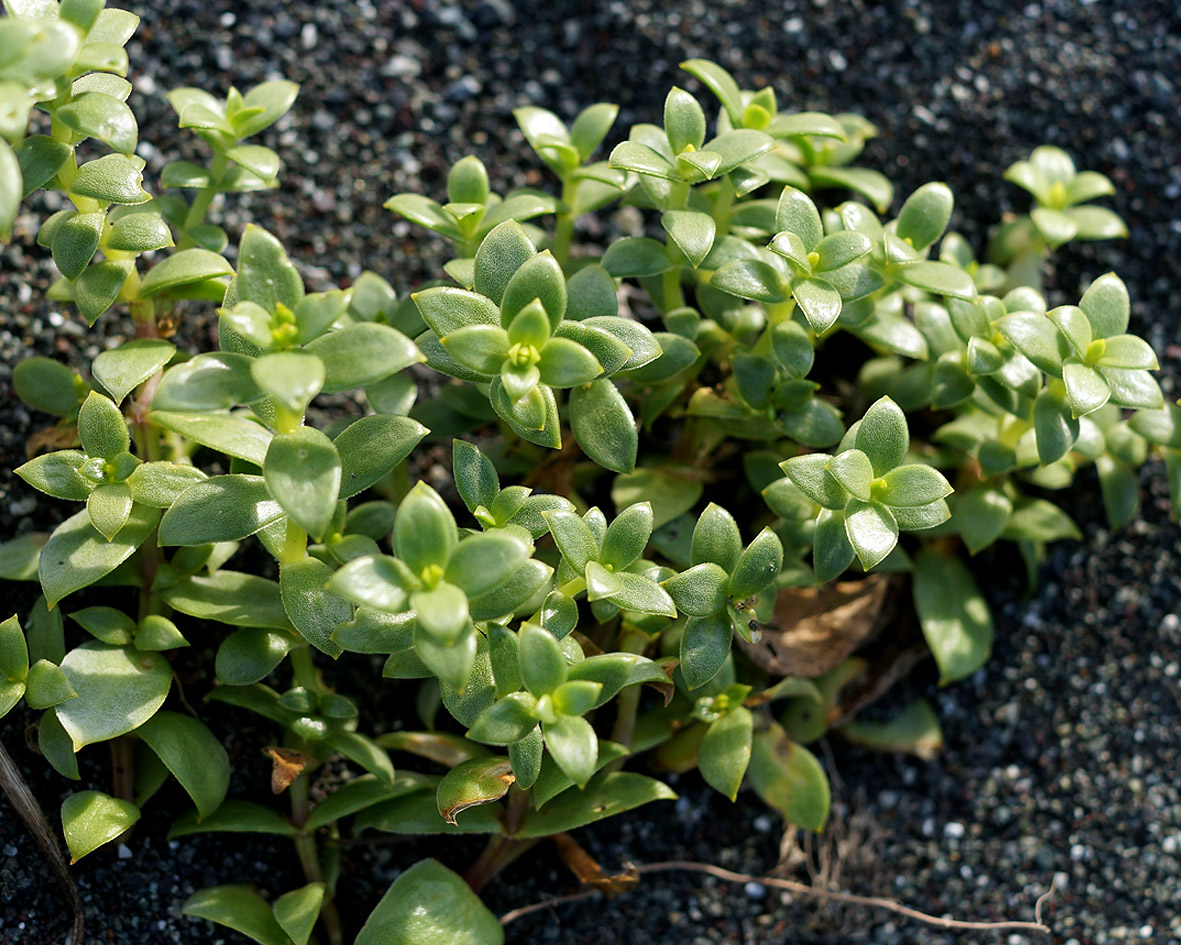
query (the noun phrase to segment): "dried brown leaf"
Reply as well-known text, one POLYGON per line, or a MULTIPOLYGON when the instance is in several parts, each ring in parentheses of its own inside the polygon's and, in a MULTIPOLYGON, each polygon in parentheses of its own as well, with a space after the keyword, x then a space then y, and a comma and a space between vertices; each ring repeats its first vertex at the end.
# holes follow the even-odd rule
POLYGON ((739 644, 754 663, 772 675, 811 678, 824 674, 878 634, 894 613, 891 603, 894 582, 886 575, 872 575, 863 580, 835 583, 819 588, 786 588, 779 591, 775 606, 773 622, 764 627, 761 642, 749 643, 740 640, 739 644))

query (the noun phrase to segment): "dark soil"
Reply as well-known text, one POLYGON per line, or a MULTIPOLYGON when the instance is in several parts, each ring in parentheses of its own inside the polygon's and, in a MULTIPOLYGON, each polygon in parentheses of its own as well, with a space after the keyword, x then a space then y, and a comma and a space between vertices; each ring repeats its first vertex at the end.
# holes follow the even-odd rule
MULTIPOLYGON (((248 218, 282 237, 314 289, 347 282, 369 267, 388 276, 401 293, 441 273, 440 244, 380 208, 390 194, 408 189, 439 196, 449 163, 471 150, 487 161, 497 188, 549 184, 511 121, 512 107, 538 103, 570 119, 581 106, 604 99, 622 105, 618 127, 657 119, 669 84, 698 88, 675 64, 696 55, 717 59, 748 88, 770 83, 792 107, 860 111, 882 129, 863 161, 892 175, 902 196, 929 179, 946 179, 958 197, 954 226, 977 243, 1005 210, 1025 208, 1024 195, 1000 179, 1004 168, 1042 142, 1057 144, 1117 183, 1113 205, 1131 226, 1128 241, 1072 246, 1059 257, 1049 287, 1053 302, 1073 301, 1088 281, 1113 268, 1128 282, 1134 305, 1132 329, 1150 339, 1162 361, 1165 393, 1176 396, 1181 316, 1181 91, 1181 9, 1171 2, 953 0, 669 3, 646 0, 530 3, 367 0, 248 5, 221 0, 161 0, 139 5, 145 21, 130 49, 149 174, 193 147, 176 136, 162 90, 185 83, 220 90, 283 74, 304 84, 292 117, 266 135, 286 161, 282 190, 229 201, 231 244, 248 218)), ((1162 468, 1145 468, 1142 518, 1117 536, 1105 530, 1094 476, 1084 474, 1067 502, 1086 538, 1053 549, 1036 594, 1024 600, 1006 561, 981 576, 993 586, 998 636, 994 658, 970 679, 941 691, 924 669, 907 685, 934 700, 947 745, 936 763, 875 755, 835 742, 825 751, 836 798, 832 828, 816 842, 821 879, 858 893, 890 895, 929 912, 967 919, 1031 918, 1033 901, 1052 882, 1060 884, 1047 916, 1065 944, 1181 940, 1181 729, 1178 531, 1170 521, 1162 468)), ((508 927, 510 942, 618 943, 943 943, 953 937, 881 914, 791 900, 760 885, 728 886, 689 873, 648 876, 638 893, 537 913, 508 927)), ((192 890, 215 883, 252 882, 272 896, 301 883, 288 845, 258 837, 165 839, 166 821, 187 806, 175 784, 158 796, 128 847, 92 855, 74 868, 87 909, 88 942, 229 942, 234 936, 179 916, 179 905, 192 890)), ((83 368, 126 327, 110 317, 90 332, 72 311, 42 300, 53 266, 33 241, 30 215, 0 261, 0 536, 48 528, 65 513, 11 477, 28 435, 48 421, 16 404, 7 385, 14 362, 34 352, 83 368)), ((683 798, 582 831, 584 842, 609 870, 631 861, 695 859, 757 874, 777 865, 782 829, 749 792, 733 806, 691 776, 675 783, 683 798)), ((38 945, 64 940, 70 921, 44 861, 6 802, 0 802, 0 944, 38 945)), ((478 852, 478 842, 360 844, 349 848, 340 899, 348 923, 357 925, 396 874, 426 852, 460 869, 478 852)), ((574 889, 555 856, 542 849, 488 887, 485 898, 498 912, 574 889)), ((200 708, 236 761, 232 795, 264 791, 266 731, 234 728, 230 713, 200 708)), ((18 709, 0 724, 0 734, 53 820, 69 785, 23 745, 30 716, 18 709)), ((83 753, 83 788, 107 785, 103 751, 83 753)), ((28 589, 5 585, 4 612, 28 608, 28 589)), ((205 320, 182 325, 182 342, 208 347, 205 320)))

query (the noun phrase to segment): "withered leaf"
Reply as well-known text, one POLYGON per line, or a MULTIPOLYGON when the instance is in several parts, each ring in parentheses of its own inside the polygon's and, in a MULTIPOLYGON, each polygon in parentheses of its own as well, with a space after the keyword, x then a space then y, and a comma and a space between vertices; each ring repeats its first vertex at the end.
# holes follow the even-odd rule
POLYGON ((299 776, 307 765, 315 760, 314 757, 295 750, 273 746, 269 746, 263 749, 263 753, 272 759, 273 766, 272 771, 271 788, 274 794, 281 794, 299 776))
POLYGON ((772 622, 764 626, 761 642, 751 644, 739 639, 739 645, 754 663, 772 675, 811 678, 824 674, 874 637, 892 617, 893 581, 886 575, 872 575, 861 581, 840 582, 819 588, 783 588, 778 593, 772 622))
POLYGON ((28 438, 25 445, 26 458, 31 460, 42 454, 54 451, 77 448, 80 444, 76 424, 58 424, 40 429, 32 433, 28 438))
POLYGON ((591 855, 567 833, 559 833, 552 838, 563 861, 582 884, 596 889, 610 897, 629 890, 639 882, 638 871, 633 864, 626 864, 625 872, 609 876, 591 855))

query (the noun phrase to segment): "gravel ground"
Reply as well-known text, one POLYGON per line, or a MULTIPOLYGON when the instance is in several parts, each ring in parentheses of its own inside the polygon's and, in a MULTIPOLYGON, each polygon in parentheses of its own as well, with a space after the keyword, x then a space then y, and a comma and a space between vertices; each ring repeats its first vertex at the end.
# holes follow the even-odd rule
MULTIPOLYGON (((1126 278, 1134 301, 1133 325, 1161 354, 1166 392, 1174 392, 1179 362, 1181 204, 1181 8, 1170 2, 959 2, 663 3, 653 0, 530 3, 344 2, 245 5, 224 0, 161 0, 140 6, 145 20, 131 50, 141 127, 160 150, 141 149, 152 172, 191 146, 164 133, 173 120, 159 92, 176 84, 244 87, 279 73, 304 84, 293 118, 267 135, 287 161, 283 192, 241 198, 229 208, 232 231, 248 215, 283 237, 316 288, 376 268, 404 292, 439 272, 440 246, 380 209, 388 194, 411 189, 439 196, 447 164, 470 150, 487 160, 498 187, 546 182, 526 153, 509 111, 522 104, 542 104, 568 117, 595 100, 621 103, 620 125, 657 118, 670 83, 693 84, 675 64, 694 55, 716 58, 749 87, 768 83, 799 108, 862 111, 883 131, 864 159, 891 174, 901 194, 932 177, 946 179, 957 193, 956 227, 973 238, 1023 198, 999 174, 1038 143, 1056 143, 1116 181, 1115 207, 1131 225, 1127 242, 1070 248, 1049 283, 1055 301, 1073 300, 1084 283, 1111 268, 1126 278)), ((1181 727, 1178 544, 1159 467, 1145 469, 1143 519, 1114 537, 1102 526, 1095 479, 1084 475, 1071 502, 1086 539, 1054 550, 1035 596, 1023 600, 999 561, 990 565, 999 634, 994 659, 971 679, 942 691, 921 670, 909 685, 936 701, 947 747, 936 763, 874 755, 834 742, 828 761, 836 783, 835 823, 821 844, 825 875, 851 891, 892 895, 923 910, 966 918, 1030 917, 1036 895, 1054 880, 1061 886, 1048 912, 1058 943, 1181 942, 1181 727)), ((691 874, 649 876, 641 893, 532 915, 509 927, 509 941, 670 943, 943 943, 952 936, 859 910, 791 902, 760 886, 726 886, 691 874)), ((178 790, 166 792, 128 848, 76 866, 94 942, 227 942, 213 927, 179 918, 178 905, 191 890, 215 882, 256 881, 272 894, 295 885, 289 849, 264 839, 165 841, 161 819, 185 807, 178 790)), ((113 322, 96 334, 40 297, 52 268, 25 230, 0 259, 0 535, 45 527, 63 514, 10 477, 28 433, 44 423, 13 402, 7 384, 13 362, 32 348, 82 367, 119 336, 113 322)), ((625 860, 697 859, 753 873, 774 868, 781 852, 778 825, 749 793, 732 806, 692 778, 680 779, 681 802, 587 830, 586 843, 610 870, 625 860)), ((0 803, 0 944, 60 942, 68 925, 39 855, 5 803, 0 803)), ((349 858, 345 914, 361 916, 421 845, 365 846, 349 858)), ((501 911, 572 888, 553 856, 543 852, 486 891, 490 906, 501 911)), ((0 724, 0 734, 50 812, 69 790, 24 748, 19 711, 0 724)), ((230 733, 227 716, 208 717, 239 761, 233 793, 257 786, 259 733, 230 733)), ((87 759, 83 781, 102 787, 102 759, 87 759)), ((445 846, 443 859, 460 867, 475 847, 445 846)), ((182 340, 203 344, 200 320, 182 328, 182 340)), ((25 607, 27 597, 6 587, 13 610, 25 607)))

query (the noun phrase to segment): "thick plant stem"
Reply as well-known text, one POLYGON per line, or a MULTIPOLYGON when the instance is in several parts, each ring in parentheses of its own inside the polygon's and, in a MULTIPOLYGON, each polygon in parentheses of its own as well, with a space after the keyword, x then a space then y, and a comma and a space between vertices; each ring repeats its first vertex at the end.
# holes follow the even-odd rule
POLYGON ((566 211, 557 215, 554 237, 552 247, 552 254, 564 269, 569 260, 573 237, 575 218, 574 202, 576 198, 577 182, 568 179, 564 182, 561 199, 566 211))
POLYGON ((195 246, 195 240, 188 234, 191 229, 203 223, 213 199, 219 191, 222 179, 228 167, 228 160, 222 153, 214 154, 210 169, 211 176, 210 183, 200 190, 191 205, 183 223, 183 232, 177 245, 178 250, 189 248, 195 246))
POLYGON ((112 739, 109 743, 112 762, 112 784, 114 796, 127 801, 134 801, 134 743, 131 737, 126 734, 112 739))
POLYGON ((314 836, 303 831, 310 811, 309 796, 309 776, 305 772, 297 777, 290 787, 293 823, 300 831, 294 839, 297 854, 304 874, 309 883, 322 883, 325 887, 324 899, 320 911, 320 917, 331 945, 343 945, 344 938, 339 916, 333 900, 333 887, 327 881, 318 855, 314 836))
POLYGON ((299 526, 289 519, 284 544, 281 550, 280 559, 281 563, 293 563, 303 560, 307 555, 307 533, 299 526))
POLYGON ((520 839, 500 836, 493 836, 481 855, 463 875, 465 881, 473 891, 478 893, 503 869, 539 842, 539 838, 520 839))
POLYGON ((736 196, 734 188, 729 175, 723 175, 714 205, 713 212, 717 228, 716 233, 718 237, 726 235, 728 231, 731 209, 736 196))
POLYGON ((297 646, 291 650, 289 654, 296 684, 313 692, 319 693, 322 689, 318 674, 313 663, 310 646, 297 646))
MULTIPOLYGON (((681 282, 681 268, 678 260, 673 266, 662 275, 662 291, 664 303, 664 310, 666 314, 684 305, 684 297, 681 282)), ((679 250, 676 255, 680 256, 679 250)))
MULTIPOLYGON (((610 739, 630 749, 632 743, 640 696, 641 686, 629 686, 622 690, 617 698, 617 714, 610 739)), ((641 655, 648 646, 649 638, 643 631, 625 625, 619 641, 618 651, 641 655)), ((625 759, 619 758, 605 766, 605 770, 614 771, 622 767, 625 759)))
POLYGON ((513 786, 509 791, 506 809, 502 819, 507 835, 492 836, 480 856, 464 874, 464 879, 477 894, 499 871, 519 857, 538 842, 539 838, 519 839, 513 836, 520 828, 527 812, 530 792, 513 786))

